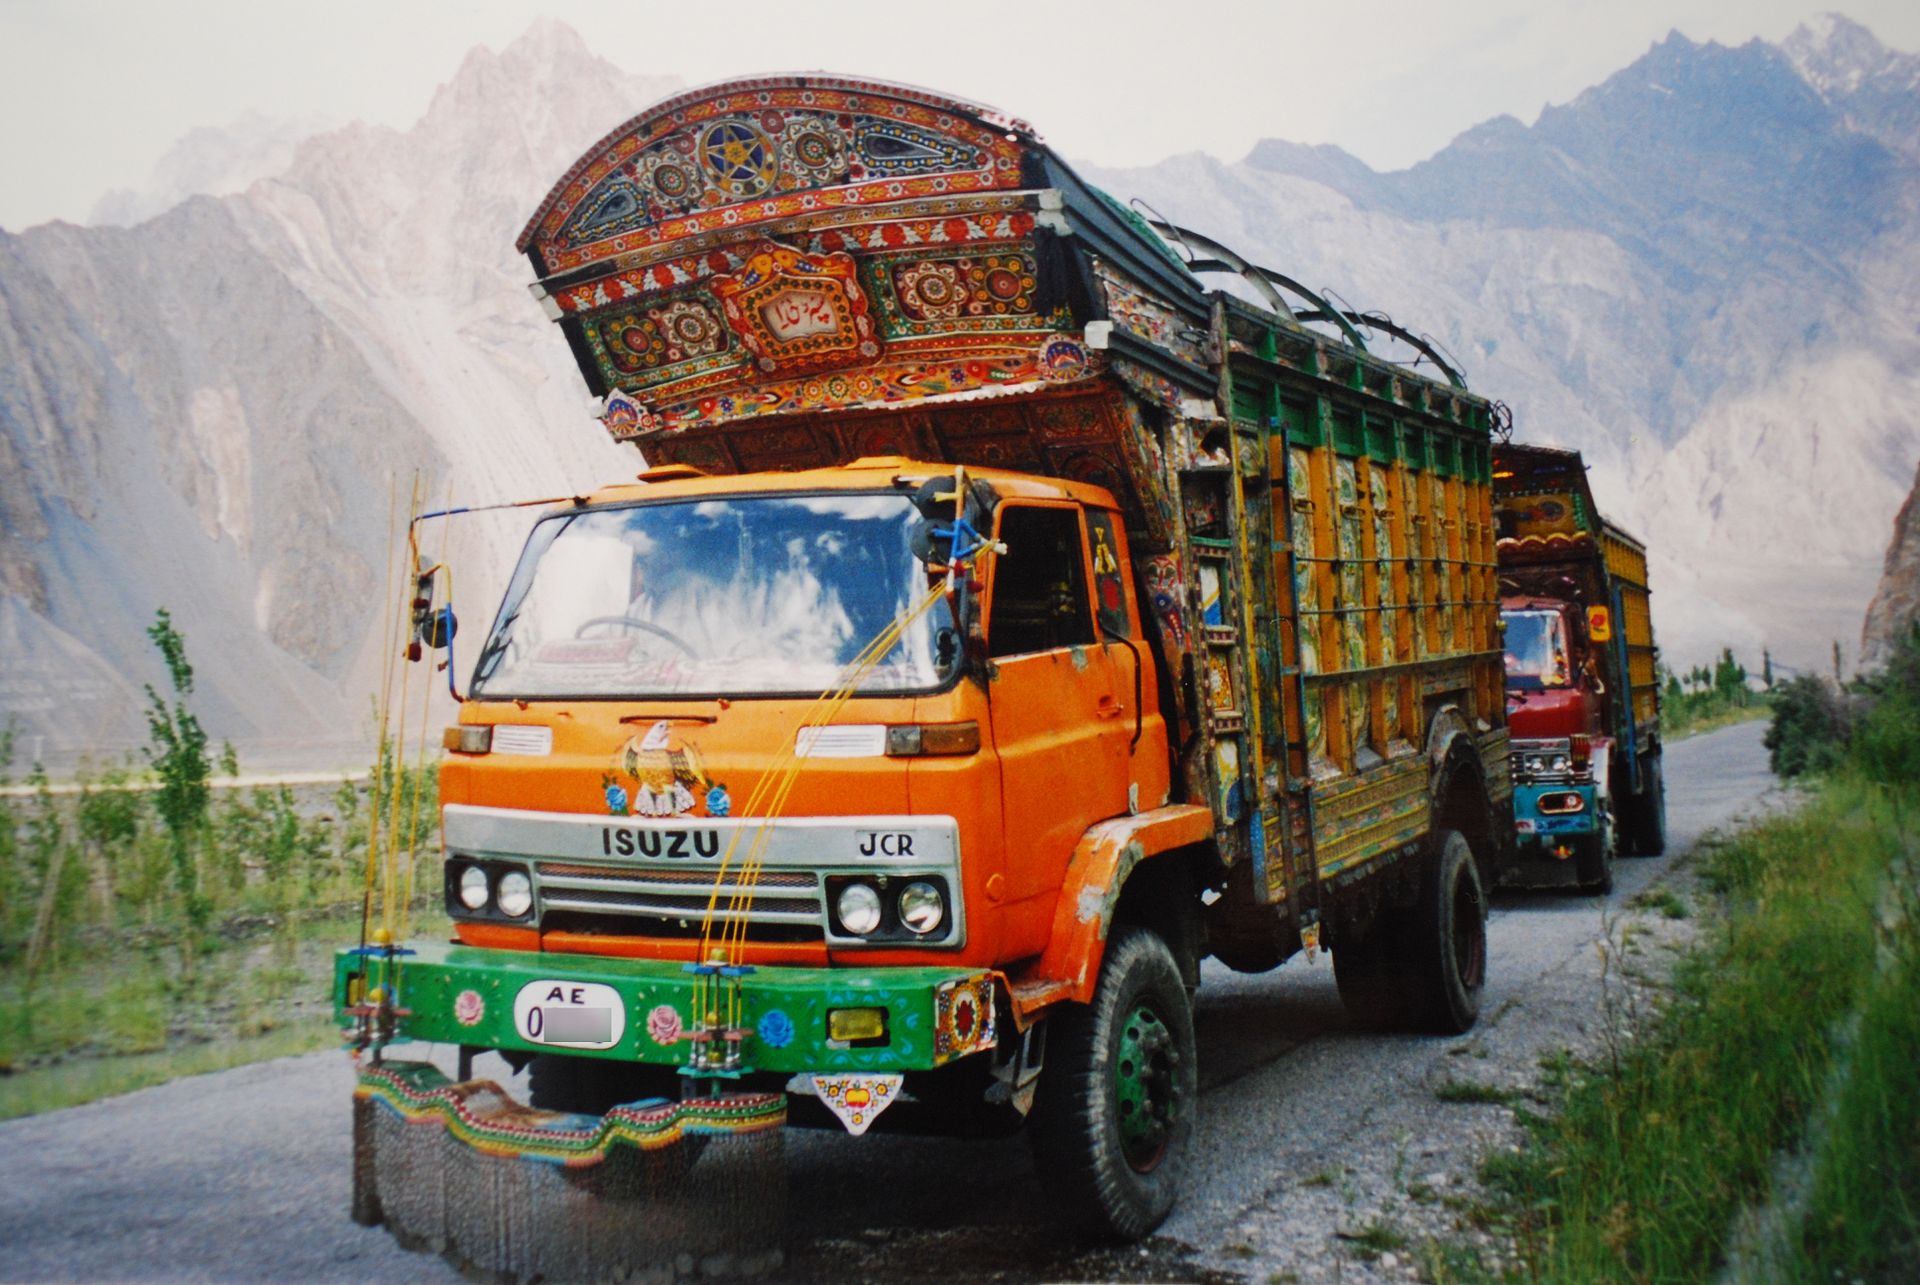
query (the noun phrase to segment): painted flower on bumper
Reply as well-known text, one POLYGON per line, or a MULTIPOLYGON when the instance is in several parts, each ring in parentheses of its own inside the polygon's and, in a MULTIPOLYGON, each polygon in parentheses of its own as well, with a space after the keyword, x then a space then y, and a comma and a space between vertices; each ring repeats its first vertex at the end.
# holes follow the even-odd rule
POLYGON ((676 1043, 682 1035, 683 1027, 680 1015, 671 1005, 660 1004, 649 1012, 646 1023, 648 1033, 655 1043, 665 1046, 676 1043))
POLYGON ((796 1032, 794 1023, 783 1011, 775 1009, 764 1014, 758 1024, 757 1031, 760 1040, 771 1049, 783 1049, 793 1041, 796 1032))

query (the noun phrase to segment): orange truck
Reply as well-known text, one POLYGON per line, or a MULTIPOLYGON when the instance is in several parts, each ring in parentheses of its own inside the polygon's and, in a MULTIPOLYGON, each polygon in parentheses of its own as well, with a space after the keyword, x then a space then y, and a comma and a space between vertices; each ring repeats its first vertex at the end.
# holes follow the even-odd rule
MULTIPOLYGON (((1238 971, 1271 970, 1299 951, 1330 950, 1341 996, 1365 1022, 1458 1033, 1474 1023, 1486 972, 1486 901, 1513 848, 1490 484, 1496 405, 1472 393, 1433 347, 1381 317, 1353 314, 1199 236, 1149 223, 1080 179, 1020 120, 919 89, 814 75, 736 81, 663 101, 597 142, 554 186, 518 242, 614 437, 639 447, 645 470, 542 513, 472 667, 441 771, 445 893, 455 939, 342 952, 336 988, 343 1016, 388 1037, 496 1051, 529 1070, 533 1106, 585 1114, 699 1085, 786 1094, 792 1121, 960 1128, 1023 1122, 1064 1212, 1111 1235, 1144 1236, 1169 1212, 1190 1163, 1198 1098, 1192 1000, 1207 955, 1238 971), (1413 346, 1405 364, 1369 351, 1367 339, 1413 346)), ((444 645, 453 633, 434 612, 422 637, 444 645)))

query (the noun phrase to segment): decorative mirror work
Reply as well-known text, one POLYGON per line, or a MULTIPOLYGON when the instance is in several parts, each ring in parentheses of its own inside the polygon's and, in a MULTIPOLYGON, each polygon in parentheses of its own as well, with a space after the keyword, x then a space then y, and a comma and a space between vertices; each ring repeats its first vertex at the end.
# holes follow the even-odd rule
POLYGON ((710 286, 724 308, 726 320, 763 371, 780 370, 794 374, 876 360, 880 352, 852 256, 842 253, 814 255, 765 241, 749 257, 739 273, 714 277, 710 286))
MULTIPOLYGON (((598 142, 552 192, 519 241, 540 275, 535 292, 567 331, 590 386, 609 401, 606 423, 617 438, 639 442, 803 412, 892 405, 1078 383, 1102 372, 1105 358, 1080 342, 1072 315, 1045 265, 1062 253, 1042 228, 1041 194, 1023 187, 1023 164, 1035 141, 1028 127, 982 108, 907 88, 820 77, 784 77, 738 83, 672 98, 598 142)), ((728 454, 700 448, 703 461, 728 454)))
POLYGON ((595 146, 557 185, 521 237, 520 248, 535 252, 548 273, 568 270, 712 227, 749 225, 804 210, 1019 186, 1021 148, 1011 134, 1032 131, 980 107, 911 89, 823 77, 789 77, 747 82, 681 96, 624 125, 595 146))

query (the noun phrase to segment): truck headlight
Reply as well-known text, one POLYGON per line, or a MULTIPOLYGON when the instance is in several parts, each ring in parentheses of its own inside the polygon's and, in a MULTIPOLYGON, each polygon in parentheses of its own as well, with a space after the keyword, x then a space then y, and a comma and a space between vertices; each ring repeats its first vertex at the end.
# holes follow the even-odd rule
POLYGON ((836 902, 836 914, 843 930, 852 935, 861 936, 871 933, 881 925, 882 907, 878 893, 867 883, 855 882, 846 885, 841 891, 836 902))
POLYGON ((513 870, 501 875, 497 887, 496 904, 502 914, 512 918, 524 916, 531 908, 533 899, 531 882, 527 874, 519 870, 513 870))
POLYGON ((898 898, 898 911, 901 922, 914 933, 924 936, 936 931, 944 921, 944 899, 938 888, 927 882, 916 881, 907 885, 898 898))
POLYGON ((477 865, 467 865, 459 876, 458 895, 461 904, 470 910, 477 911, 484 909, 487 904, 490 892, 489 881, 485 869, 477 865))

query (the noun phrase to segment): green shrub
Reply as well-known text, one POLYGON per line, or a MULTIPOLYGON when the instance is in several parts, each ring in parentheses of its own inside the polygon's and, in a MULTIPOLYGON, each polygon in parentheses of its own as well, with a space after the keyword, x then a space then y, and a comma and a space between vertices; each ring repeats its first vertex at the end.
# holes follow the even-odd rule
POLYGON ((1843 760, 1849 727, 1846 699, 1818 677, 1803 674, 1775 688, 1773 695, 1773 720, 1764 737, 1772 770, 1781 777, 1790 778, 1831 769, 1843 760))

